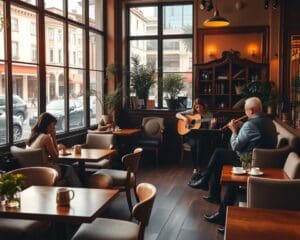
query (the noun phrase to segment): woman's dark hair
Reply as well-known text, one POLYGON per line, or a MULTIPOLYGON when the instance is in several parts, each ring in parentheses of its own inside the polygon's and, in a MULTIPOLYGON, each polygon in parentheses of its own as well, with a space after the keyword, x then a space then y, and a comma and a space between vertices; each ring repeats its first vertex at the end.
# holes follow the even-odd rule
POLYGON ((47 127, 53 122, 57 123, 57 120, 52 114, 45 112, 41 114, 40 115, 35 124, 31 130, 31 134, 30 136, 27 144, 30 146, 33 141, 42 133, 47 133, 47 127))
POLYGON ((196 98, 193 103, 193 111, 195 111, 195 107, 196 105, 200 105, 203 106, 204 111, 206 111, 207 107, 207 105, 206 104, 202 102, 200 98, 196 98))

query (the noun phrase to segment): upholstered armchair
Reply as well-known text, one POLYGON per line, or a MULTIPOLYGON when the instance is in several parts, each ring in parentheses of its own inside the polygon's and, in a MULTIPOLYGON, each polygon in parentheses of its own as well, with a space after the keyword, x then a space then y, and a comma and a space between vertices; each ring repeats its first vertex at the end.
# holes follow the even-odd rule
POLYGON ((291 152, 288 156, 285 162, 284 169, 285 173, 287 174, 290 179, 300 179, 300 158, 298 154, 294 152, 291 152))
POLYGON ((93 223, 87 224, 82 224, 79 229, 75 234, 72 239, 75 240, 91 240, 95 239, 102 240, 134 240, 143 239, 144 233, 144 229, 148 224, 157 190, 152 184, 146 183, 142 183, 137 186, 137 192, 140 202, 135 205, 132 211, 132 216, 139 222, 137 223, 129 222, 129 221, 109 219, 105 218, 97 218, 93 223))
POLYGON ((294 210, 300 210, 300 206, 299 202, 300 196, 300 179, 284 180, 254 177, 249 177, 247 185, 247 206, 253 208, 269 208, 273 209, 294 210))
POLYGON ((159 117, 144 117, 142 121, 142 133, 141 138, 137 141, 137 145, 141 147, 145 150, 151 150, 155 151, 155 158, 156 166, 158 166, 159 152, 163 142, 164 123, 164 119, 159 117))
MULTIPOLYGON (((49 236, 48 230, 51 226, 51 221, 46 221, 26 220, 20 219, 0 218, 0 233, 1 239, 25 239, 29 240, 34 239, 44 239, 47 233, 49 236)), ((23 174, 25 177, 26 186, 36 185, 43 186, 53 186, 56 182, 58 175, 57 171, 55 169, 44 167, 29 167, 27 168, 22 168, 6 173, 7 174, 23 174)))
POLYGON ((10 149, 12 155, 18 159, 18 164, 19 162, 20 167, 25 167, 40 166, 44 166, 45 164, 43 161, 44 158, 42 149, 22 148, 15 146, 11 146, 10 149))
POLYGON ((286 144, 286 146, 274 149, 269 149, 255 148, 253 149, 252 160, 252 166, 257 167, 266 167, 279 168, 283 168, 284 165, 287 158, 287 157, 292 150, 290 146, 286 144))

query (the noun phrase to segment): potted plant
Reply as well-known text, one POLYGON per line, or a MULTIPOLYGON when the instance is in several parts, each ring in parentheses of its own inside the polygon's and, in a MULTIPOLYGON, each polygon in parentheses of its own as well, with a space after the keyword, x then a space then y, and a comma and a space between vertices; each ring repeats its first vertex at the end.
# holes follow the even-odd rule
POLYGON ((163 91, 167 94, 166 101, 169 109, 173 110, 176 109, 177 105, 177 99, 178 95, 182 89, 184 89, 183 77, 179 74, 171 73, 170 74, 166 74, 163 79, 163 91))
POLYGON ((19 201, 20 201, 19 193, 22 189, 24 187, 25 183, 24 179, 25 179, 24 175, 20 174, 7 174, 9 175, 4 175, 0 177, 0 195, 4 196, 6 201, 6 203, 5 203, 7 207, 19 207, 20 203, 19 201))
POLYGON ((245 153, 240 156, 240 161, 244 170, 249 170, 251 168, 252 156, 252 152, 247 152, 249 153, 245 153))
POLYGON ((154 85, 155 81, 154 79, 154 75, 155 71, 154 64, 150 63, 146 65, 142 64, 140 64, 140 60, 138 56, 133 56, 132 58, 131 56, 132 63, 132 67, 130 73, 131 85, 135 91, 136 95, 138 98, 143 100, 145 106, 147 102, 150 88, 154 85))

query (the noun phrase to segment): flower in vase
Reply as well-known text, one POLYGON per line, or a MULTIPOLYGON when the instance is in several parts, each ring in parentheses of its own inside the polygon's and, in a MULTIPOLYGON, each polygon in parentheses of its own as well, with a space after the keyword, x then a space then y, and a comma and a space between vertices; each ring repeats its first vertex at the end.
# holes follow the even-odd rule
POLYGON ((0 178, 0 195, 2 195, 6 196, 7 199, 12 199, 16 193, 21 191, 25 184, 25 179, 24 175, 20 174, 8 174, 1 177, 0 178))
POLYGON ((250 167, 252 160, 252 152, 247 152, 249 153, 245 153, 240 156, 240 160, 243 168, 246 169, 249 167, 250 167))

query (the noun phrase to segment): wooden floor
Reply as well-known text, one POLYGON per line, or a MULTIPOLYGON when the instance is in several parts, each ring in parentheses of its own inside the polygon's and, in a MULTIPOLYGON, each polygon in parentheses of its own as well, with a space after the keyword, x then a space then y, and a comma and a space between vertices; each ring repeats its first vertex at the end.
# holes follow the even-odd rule
MULTIPOLYGON (((216 239, 216 240, 223 239, 223 235, 219 234, 217 230, 218 225, 209 223, 203 220, 203 214, 216 211, 219 206, 206 202, 201 198, 208 193, 201 190, 193 189, 187 186, 191 173, 191 166, 180 166, 177 164, 168 163, 158 168, 152 166, 144 167, 139 171, 138 178, 138 183, 147 182, 154 184, 158 190, 151 217, 150 222, 146 230, 145 235, 145 240, 172 240, 176 239, 181 240, 197 240, 201 239, 205 240, 216 239)), ((105 217, 124 219, 129 219, 129 212, 125 196, 122 193, 104 213, 105 217)))

